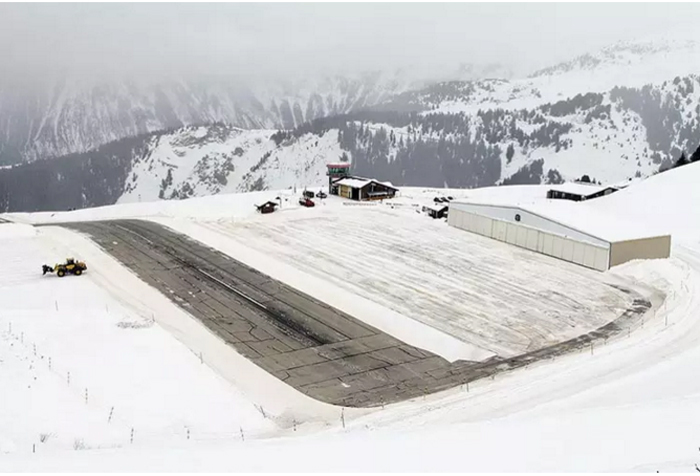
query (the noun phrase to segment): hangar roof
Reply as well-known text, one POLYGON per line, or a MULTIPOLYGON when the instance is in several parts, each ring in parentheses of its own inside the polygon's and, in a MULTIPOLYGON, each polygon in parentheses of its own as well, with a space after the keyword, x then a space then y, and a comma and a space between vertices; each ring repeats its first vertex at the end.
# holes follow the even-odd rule
POLYGON ((500 200, 495 203, 461 200, 453 201, 451 205, 467 204, 505 208, 529 212, 595 238, 610 242, 615 242, 663 236, 656 232, 651 231, 642 223, 635 221, 628 220, 620 216, 602 212, 590 206, 585 202, 576 202, 564 200, 537 200, 526 203, 508 203, 500 200))

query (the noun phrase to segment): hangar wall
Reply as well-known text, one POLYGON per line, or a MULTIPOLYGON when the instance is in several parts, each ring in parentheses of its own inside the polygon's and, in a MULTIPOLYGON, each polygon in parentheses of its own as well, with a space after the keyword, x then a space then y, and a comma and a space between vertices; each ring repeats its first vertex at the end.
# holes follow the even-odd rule
POLYGON ((661 259, 670 257, 671 239, 670 235, 615 242, 611 243, 610 254, 610 267, 614 266, 636 259, 661 259))
POLYGON ((534 213, 524 210, 506 206, 483 204, 459 203, 450 203, 449 210, 450 215, 455 210, 459 210, 508 222, 519 225, 523 225, 580 241, 584 241, 608 248, 609 242, 575 229, 534 213), (520 217, 520 221, 516 221, 516 214, 520 217))
MULTIPOLYGON (((469 204, 455 204, 450 206, 448 217, 448 224, 452 226, 524 248, 594 269, 604 271, 610 268, 610 244, 599 239, 585 235, 585 241, 578 240, 576 236, 566 237, 554 231, 561 227, 566 230, 568 235, 576 234, 583 235, 583 233, 566 228, 559 224, 551 222, 546 223, 550 227, 546 231, 533 228, 538 219, 545 220, 537 215, 522 211, 517 212, 521 217, 521 222, 506 220, 506 213, 514 218, 515 212, 512 208, 494 207, 489 209, 489 215, 499 218, 492 218, 474 213, 477 209, 466 210, 476 206, 469 204), (594 244, 591 239, 595 239, 599 242, 594 244)), ((621 253, 626 253, 621 248, 621 253)))

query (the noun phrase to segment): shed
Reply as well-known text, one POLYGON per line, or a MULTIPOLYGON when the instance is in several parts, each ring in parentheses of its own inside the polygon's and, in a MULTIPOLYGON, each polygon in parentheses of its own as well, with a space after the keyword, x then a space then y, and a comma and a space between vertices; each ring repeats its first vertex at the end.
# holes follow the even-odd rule
POLYGON ((257 205, 255 205, 258 212, 264 214, 271 213, 275 211, 277 206, 279 204, 273 201, 267 201, 267 202, 257 205))
POLYGON ((543 204, 510 205, 464 202, 451 202, 449 207, 448 224, 455 227, 557 258, 602 271, 634 259, 649 259, 666 258, 670 256, 671 236, 652 233, 636 222, 626 223, 617 216, 613 217, 602 213, 584 204, 576 204, 569 202, 551 202, 543 204))
POLYGON ((448 217, 448 211, 449 207, 445 204, 437 204, 433 205, 424 206, 423 209, 429 216, 435 219, 448 217))
POLYGON ((619 189, 619 187, 613 186, 602 186, 593 184, 579 183, 573 182, 575 183, 566 183, 552 187, 547 193, 547 199, 563 199, 575 201, 581 201, 588 200, 613 193, 619 189))
POLYGON ((333 187, 337 192, 339 196, 355 200, 378 200, 382 199, 393 198, 398 190, 390 182, 380 182, 376 180, 356 177, 343 178, 333 183, 333 187))

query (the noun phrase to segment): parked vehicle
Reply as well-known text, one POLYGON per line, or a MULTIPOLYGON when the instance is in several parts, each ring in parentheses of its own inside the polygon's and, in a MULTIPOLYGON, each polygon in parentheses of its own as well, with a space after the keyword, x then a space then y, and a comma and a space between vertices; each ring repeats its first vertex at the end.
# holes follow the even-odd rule
POLYGON ((316 193, 316 197, 322 199, 323 199, 327 198, 327 194, 322 191, 320 191, 316 193))
POLYGON ((313 207, 316 205, 315 204, 310 198, 306 197, 301 197, 299 200, 299 204, 306 207, 313 207))
POLYGON ((306 189, 303 193, 303 196, 307 198, 314 198, 314 192, 312 191, 306 191, 306 189))

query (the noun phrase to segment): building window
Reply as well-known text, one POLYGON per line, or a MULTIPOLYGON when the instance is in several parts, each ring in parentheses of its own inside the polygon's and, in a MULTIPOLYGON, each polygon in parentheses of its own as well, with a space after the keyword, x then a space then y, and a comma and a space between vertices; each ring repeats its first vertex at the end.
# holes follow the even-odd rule
POLYGON ((520 222, 521 218, 520 214, 516 214, 515 216, 515 220, 516 222, 520 222))

